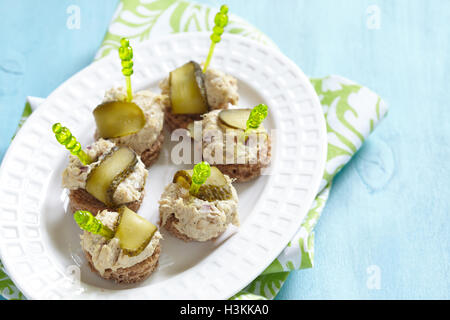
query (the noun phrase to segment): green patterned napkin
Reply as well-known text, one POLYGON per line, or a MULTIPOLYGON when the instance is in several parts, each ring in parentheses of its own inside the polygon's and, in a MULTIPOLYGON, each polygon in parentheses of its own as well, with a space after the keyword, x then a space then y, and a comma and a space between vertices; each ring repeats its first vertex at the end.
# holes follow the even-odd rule
MULTIPOLYGON (((328 199, 332 179, 351 158, 387 112, 387 106, 378 95, 366 88, 339 76, 330 76, 320 79, 310 79, 320 99, 327 124, 328 150, 327 161, 320 189, 311 208, 297 233, 284 250, 261 275, 230 299, 271 299, 275 297, 291 270, 305 269, 313 267, 314 247, 314 228, 328 199)), ((214 23, 214 16, 218 9, 182 0, 122 0, 114 16, 108 31, 95 59, 101 58, 112 52, 116 52, 121 37, 127 37, 136 42, 159 36, 182 32, 210 31, 214 23)), ((231 15, 226 32, 250 38, 270 46, 275 46, 271 40, 241 18, 231 15)), ((23 299, 23 296, 8 277, 0 262, 0 291, 6 298, 23 299)), ((23 122, 31 112, 29 104, 24 111, 23 122)))

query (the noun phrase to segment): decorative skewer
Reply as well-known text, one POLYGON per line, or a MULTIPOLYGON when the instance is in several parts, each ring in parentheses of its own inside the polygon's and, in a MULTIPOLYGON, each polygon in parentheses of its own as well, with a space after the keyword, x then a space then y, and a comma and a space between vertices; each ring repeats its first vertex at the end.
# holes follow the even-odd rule
POLYGON ((246 129, 243 136, 243 141, 246 141, 250 132, 253 130, 258 129, 261 124, 267 116, 268 114, 268 109, 267 105, 263 104, 259 104, 253 108, 246 123, 246 129))
POLYGON ((224 30, 224 29, 228 23, 228 6, 226 5, 222 5, 219 12, 216 15, 214 20, 215 24, 214 28, 213 29, 213 33, 210 37, 211 41, 212 41, 207 58, 203 68, 203 73, 205 73, 209 65, 214 51, 215 45, 221 41, 221 35, 223 34, 224 30))
POLYGON ((205 162, 200 162, 194 166, 193 171, 192 178, 192 182, 190 188, 190 192, 192 195, 196 195, 199 191, 200 188, 206 181, 211 174, 211 169, 209 163, 205 162))
POLYGON ((77 140, 71 133, 67 127, 63 127, 60 123, 55 123, 52 127, 52 131, 53 131, 58 142, 66 147, 71 153, 73 155, 77 156, 83 165, 89 165, 92 161, 88 155, 83 151, 80 144, 77 140))
POLYGON ((74 213, 74 218, 77 223, 81 229, 89 232, 95 234, 101 235, 108 240, 113 238, 115 234, 110 228, 106 226, 98 219, 93 216, 91 212, 87 211, 83 211, 79 210, 74 213))
POLYGON ((122 70, 123 75, 126 77, 127 99, 128 103, 132 101, 132 96, 131 79, 130 77, 133 73, 133 60, 132 62, 133 54, 133 50, 131 46, 129 44, 129 40, 123 37, 120 41, 121 45, 119 48, 119 56, 121 60, 122 70))

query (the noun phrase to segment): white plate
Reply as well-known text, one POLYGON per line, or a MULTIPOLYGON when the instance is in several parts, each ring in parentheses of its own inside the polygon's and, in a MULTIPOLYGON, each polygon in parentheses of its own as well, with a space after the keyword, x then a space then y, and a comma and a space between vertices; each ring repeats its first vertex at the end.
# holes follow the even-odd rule
MULTIPOLYGON (((79 240, 80 231, 74 222, 71 214, 66 212, 67 194, 61 187, 61 173, 67 164, 68 152, 57 143, 51 131, 51 125, 58 121, 69 127, 84 146, 93 141, 94 123, 91 111, 102 99, 104 92, 113 85, 124 85, 124 80, 120 71, 120 60, 114 54, 91 65, 75 75, 55 90, 29 119, 14 140, 3 161, 0 173, 0 248, 1 258, 10 276, 27 298, 34 299, 68 298, 97 299, 227 299, 251 282, 276 258, 296 232, 312 203, 322 177, 327 150, 325 122, 319 101, 308 79, 296 65, 278 51, 241 37, 225 35, 215 51, 211 67, 230 73, 239 80, 240 106, 251 107, 259 103, 266 103, 271 110, 265 126, 278 131, 274 139, 273 159, 269 175, 262 176, 255 181, 237 185, 240 201, 241 228, 231 228, 215 242, 201 243, 184 243, 163 232, 162 251, 159 267, 151 277, 142 283, 131 286, 118 285, 102 279, 90 271, 81 251, 79 240), (80 282, 72 281, 79 270, 80 282)), ((134 49, 135 73, 132 78, 134 91, 146 88, 157 90, 157 84, 172 70, 190 60, 203 61, 209 47, 209 35, 201 33, 175 35, 136 45, 134 49)), ((158 199, 178 167, 169 162, 170 143, 166 142, 159 161, 151 167, 146 187, 146 197, 138 213, 154 222, 158 220, 158 199)))

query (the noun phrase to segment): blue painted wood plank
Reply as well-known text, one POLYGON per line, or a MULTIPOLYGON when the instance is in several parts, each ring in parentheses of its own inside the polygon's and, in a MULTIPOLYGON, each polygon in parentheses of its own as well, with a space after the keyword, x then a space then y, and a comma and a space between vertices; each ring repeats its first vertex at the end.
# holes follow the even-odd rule
POLYGON ((17 127, 27 95, 46 97, 66 79, 92 62, 97 49, 106 31, 118 1, 97 1, 81 0, 77 1, 61 0, 49 0, 42 2, 20 0, 16 1, 0 1, 0 40, 2 44, 0 55, 0 157, 1 160, 17 127), (67 10, 70 6, 76 4, 80 9, 81 24, 79 29, 67 29, 67 21, 71 15, 67 10))

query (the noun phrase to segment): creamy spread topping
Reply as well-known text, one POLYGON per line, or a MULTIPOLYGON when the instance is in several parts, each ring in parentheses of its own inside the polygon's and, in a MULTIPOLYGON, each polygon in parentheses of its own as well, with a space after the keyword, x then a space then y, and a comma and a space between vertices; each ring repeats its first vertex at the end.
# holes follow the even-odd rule
MULTIPOLYGON (((92 169, 102 161, 105 155, 109 153, 116 145, 110 141, 102 139, 99 140, 87 147, 85 151, 93 161, 90 165, 83 165, 77 157, 73 155, 69 155, 69 166, 64 170, 62 182, 63 187, 72 190, 81 189, 85 189, 88 176, 92 169)), ((137 201, 141 198, 148 172, 138 156, 138 162, 135 167, 133 172, 119 184, 113 196, 113 201, 118 204, 122 204, 137 201)))
MULTIPOLYGON (((128 146, 140 155, 146 150, 155 142, 156 142, 163 129, 164 117, 164 110, 166 105, 170 103, 168 97, 164 95, 155 94, 147 90, 143 90, 134 94, 132 102, 139 106, 143 110, 146 120, 145 126, 137 133, 117 138, 109 139, 120 146, 128 146)), ((115 87, 117 88, 112 88, 106 92, 103 102, 120 101, 125 101, 127 97, 126 89, 122 87, 115 87)), ((95 136, 99 136, 97 132, 95 136)))
POLYGON ((197 241, 206 241, 215 238, 225 231, 230 223, 239 227, 238 204, 238 198, 236 190, 231 184, 231 179, 225 175, 225 177, 232 191, 232 197, 228 200, 218 200, 211 202, 199 199, 189 194, 189 190, 185 189, 176 183, 172 183, 167 186, 164 191, 159 202, 160 210, 161 226, 165 225, 170 216, 174 215, 179 221, 174 225, 180 232, 197 241))
MULTIPOLYGON (((93 234, 85 231, 81 237, 81 247, 91 255, 93 264, 96 270, 102 275, 109 269, 115 271, 120 268, 126 268, 131 267, 143 261, 152 255, 162 237, 158 230, 156 231, 148 245, 139 255, 131 257, 125 254, 121 248, 119 240, 115 238, 108 240, 99 235, 93 234)), ((119 217, 119 213, 115 212, 110 212, 106 210, 98 213, 96 217, 98 219, 106 226, 113 230, 117 227, 119 217)))
POLYGON ((229 104, 236 105, 239 99, 238 90, 237 79, 220 71, 212 69, 207 69, 205 76, 205 87, 206 85, 208 104, 214 109, 222 109, 229 104))

